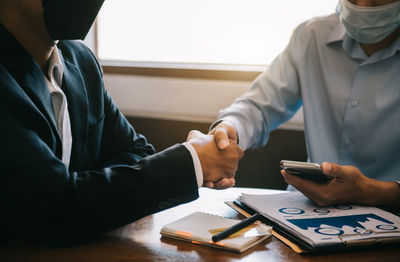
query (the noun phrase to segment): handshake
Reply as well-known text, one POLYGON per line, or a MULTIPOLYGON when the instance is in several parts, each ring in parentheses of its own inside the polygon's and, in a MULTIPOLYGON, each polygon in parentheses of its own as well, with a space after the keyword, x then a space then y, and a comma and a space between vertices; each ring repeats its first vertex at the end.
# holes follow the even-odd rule
POLYGON ((189 143, 194 147, 200 160, 203 173, 203 179, 204 181, 203 186, 211 188, 222 189, 228 188, 234 186, 235 182, 235 173, 238 167, 238 163, 244 154, 242 150, 237 143, 237 135, 236 130, 233 125, 228 122, 224 121, 219 124, 206 135, 196 130, 191 131, 188 136, 187 141, 189 143))

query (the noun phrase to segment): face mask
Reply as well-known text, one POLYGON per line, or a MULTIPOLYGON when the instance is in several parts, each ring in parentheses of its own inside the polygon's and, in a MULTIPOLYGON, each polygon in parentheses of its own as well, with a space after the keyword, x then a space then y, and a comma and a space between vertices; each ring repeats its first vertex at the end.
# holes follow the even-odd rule
POLYGON ((59 40, 84 39, 87 34, 97 15, 104 1, 105 0, 42 0, 44 11, 44 18, 46 27, 50 37, 54 40, 59 40))
POLYGON ((359 42, 367 44, 377 43, 385 38, 398 28, 400 25, 400 1, 385 5, 373 7, 364 7, 355 5, 346 0, 339 0, 336 11, 348 34, 354 39, 359 42))

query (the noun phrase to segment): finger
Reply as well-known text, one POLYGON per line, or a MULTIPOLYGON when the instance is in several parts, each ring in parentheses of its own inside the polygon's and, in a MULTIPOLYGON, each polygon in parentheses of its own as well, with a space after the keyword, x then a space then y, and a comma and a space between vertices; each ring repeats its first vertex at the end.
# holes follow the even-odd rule
POLYGON ((325 190, 326 186, 325 184, 318 184, 311 181, 306 180, 290 174, 286 172, 283 170, 281 170, 281 173, 285 179, 286 182, 291 185, 315 202, 320 202, 322 194, 326 189, 325 190))
POLYGON ((223 151, 224 154, 222 159, 219 161, 219 165, 222 169, 222 176, 225 178, 234 178, 239 164, 240 158, 239 154, 236 150, 236 148, 232 148, 230 145, 228 148, 223 151))
POLYGON ((224 178, 220 180, 214 184, 214 188, 217 189, 224 189, 232 187, 235 185, 235 179, 233 178, 224 178))
POLYGON ((214 140, 216 144, 219 149, 225 149, 229 144, 229 140, 227 132, 224 127, 219 125, 215 130, 214 136, 214 140))
POLYGON ((238 155, 239 157, 239 161, 244 155, 244 151, 237 145, 235 147, 238 155))
POLYGON ((304 189, 302 190, 309 191, 314 191, 316 185, 318 185, 318 184, 291 174, 285 171, 286 170, 281 170, 281 173, 284 177, 286 182, 299 190, 304 189))
POLYGON ((223 176, 226 179, 234 179, 238 166, 237 161, 230 161, 228 164, 227 162, 223 168, 224 169, 223 176))
POLYGON ((200 131, 196 130, 191 130, 189 133, 186 141, 188 141, 194 138, 194 137, 201 136, 202 134, 200 131))
POLYGON ((231 150, 231 152, 235 152, 237 156, 238 160, 239 160, 244 156, 244 152, 239 145, 235 144, 237 143, 235 142, 231 139, 229 139, 230 143, 225 149, 227 152, 227 150, 231 150))
POLYGON ((210 188, 214 188, 214 183, 210 181, 204 181, 203 186, 204 187, 210 188))
POLYGON ((220 188, 227 188, 233 186, 235 183, 235 179, 233 178, 224 178, 226 179, 222 179, 218 185, 220 188))
POLYGON ((316 197, 311 193, 305 190, 301 187, 300 187, 291 181, 291 176, 293 176, 289 174, 283 170, 281 170, 281 173, 287 183, 291 185, 308 198, 315 202, 316 204, 317 200, 316 197), (294 184, 291 184, 292 183, 294 184))

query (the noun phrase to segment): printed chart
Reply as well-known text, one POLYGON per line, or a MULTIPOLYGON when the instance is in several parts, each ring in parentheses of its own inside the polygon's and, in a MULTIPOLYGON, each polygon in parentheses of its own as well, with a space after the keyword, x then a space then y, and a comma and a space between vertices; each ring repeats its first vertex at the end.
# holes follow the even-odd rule
POLYGON ((400 238, 400 217, 378 208, 353 205, 342 205, 326 207, 319 207, 300 193, 289 193, 260 196, 250 195, 242 195, 241 200, 261 213, 265 216, 282 226, 293 234, 308 240, 312 245, 321 246, 342 243, 352 243, 365 240, 373 241, 380 239, 379 241, 386 239, 400 238))

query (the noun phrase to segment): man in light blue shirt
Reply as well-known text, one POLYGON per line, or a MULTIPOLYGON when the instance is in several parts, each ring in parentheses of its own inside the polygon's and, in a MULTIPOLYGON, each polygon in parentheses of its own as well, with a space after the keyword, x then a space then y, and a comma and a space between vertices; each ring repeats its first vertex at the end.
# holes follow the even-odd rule
MULTIPOLYGON (((400 1, 396 0, 374 1, 340 0, 337 9, 337 13, 327 17, 316 18, 302 24, 295 30, 287 47, 255 81, 248 92, 239 98, 229 107, 220 112, 219 120, 214 124, 211 133, 215 135, 215 141, 221 149, 228 143, 227 138, 238 139, 241 147, 245 150, 265 145, 271 131, 292 117, 299 108, 303 105, 308 156, 311 162, 321 163, 327 160, 322 166, 324 173, 336 177, 328 184, 317 184, 297 177, 282 171, 285 180, 318 204, 323 205, 350 203, 396 207, 400 207, 400 187, 395 181, 400 181, 400 10, 400 1)), ((220 181, 214 187, 225 187, 234 183, 233 179, 220 181)))

